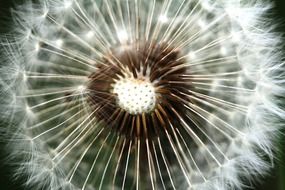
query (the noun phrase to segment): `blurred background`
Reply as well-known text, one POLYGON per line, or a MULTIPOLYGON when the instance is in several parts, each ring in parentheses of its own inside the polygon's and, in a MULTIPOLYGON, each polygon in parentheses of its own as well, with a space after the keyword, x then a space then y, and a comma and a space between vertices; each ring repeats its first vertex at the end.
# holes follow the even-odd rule
MULTIPOLYGON (((268 175, 261 177, 259 181, 251 185, 254 186, 246 189, 249 190, 285 190, 285 129, 283 132, 283 137, 280 137, 278 145, 280 150, 275 160, 275 164, 273 169, 268 175)), ((25 179, 18 179, 16 180, 11 177, 13 173, 12 166, 5 164, 5 156, 8 150, 4 150, 5 141, 2 139, 0 139, 0 190, 20 190, 24 189, 21 185, 25 179)), ((17 3, 26 1, 24 0, 14 0, 16 1, 8 0, 0 0, 0 35, 8 32, 11 28, 11 26, 7 25, 11 20, 10 10, 13 6, 13 2, 17 3)), ((274 0, 273 2, 275 6, 273 10, 268 14, 275 18, 276 24, 278 24, 277 30, 285 37, 285 0, 274 0)), ((0 121, 0 128, 4 128, 5 124, 0 121)), ((285 54, 285 38, 284 40, 284 56, 285 54)))

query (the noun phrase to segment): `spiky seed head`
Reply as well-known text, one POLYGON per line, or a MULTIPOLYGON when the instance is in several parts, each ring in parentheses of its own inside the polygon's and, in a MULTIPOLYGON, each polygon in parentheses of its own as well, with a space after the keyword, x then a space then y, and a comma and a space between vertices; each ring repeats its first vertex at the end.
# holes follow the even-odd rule
POLYGON ((27 2, 13 10, 15 25, 13 38, 4 38, 1 43, 5 50, 5 60, 1 61, 0 74, 1 100, 1 116, 8 125, 4 138, 11 141, 9 145, 12 160, 20 165, 17 174, 28 176, 26 184, 35 189, 69 190, 74 189, 171 189, 214 190, 239 189, 243 187, 244 180, 266 172, 269 167, 265 157, 273 158, 272 151, 274 147, 272 141, 285 116, 284 110, 278 98, 284 97, 284 67, 279 56, 279 38, 270 32, 272 23, 263 14, 271 7, 263 1, 215 0, 65 0, 41 0, 36 3, 27 2))

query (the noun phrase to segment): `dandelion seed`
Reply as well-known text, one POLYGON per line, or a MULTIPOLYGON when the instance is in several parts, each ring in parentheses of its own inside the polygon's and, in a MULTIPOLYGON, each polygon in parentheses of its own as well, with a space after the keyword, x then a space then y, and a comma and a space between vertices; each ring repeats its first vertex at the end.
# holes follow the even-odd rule
POLYGON ((12 160, 20 164, 17 174, 28 176, 26 183, 30 188, 59 190, 66 189, 175 189, 208 190, 241 189, 253 177, 267 172, 270 166, 266 158, 273 159, 273 139, 280 128, 279 121, 283 121, 285 113, 279 102, 279 98, 284 96, 284 73, 279 52, 280 41, 276 34, 271 34, 268 25, 272 23, 264 15, 270 8, 265 2, 253 1, 242 2, 234 0, 224 1, 172 0, 45 0, 35 4, 28 2, 20 6, 13 11, 16 24, 14 38, 2 44, 6 51, 7 64, 0 69, 3 105, 1 112, 9 112, 1 115, 9 123, 8 136, 12 130, 10 147, 12 160), (23 75, 14 74, 15 70, 23 75))

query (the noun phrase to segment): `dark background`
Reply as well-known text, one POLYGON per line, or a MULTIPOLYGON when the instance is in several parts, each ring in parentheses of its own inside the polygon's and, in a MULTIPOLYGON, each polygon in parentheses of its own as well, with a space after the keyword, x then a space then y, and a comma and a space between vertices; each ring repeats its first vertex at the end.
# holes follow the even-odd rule
MULTIPOLYGON (((248 190, 285 190, 285 134, 280 140, 279 147, 280 152, 275 161, 275 167, 269 174, 265 176, 260 178, 259 182, 256 182, 256 184, 253 184, 254 188, 248 188, 248 190)), ((12 177, 13 173, 12 166, 5 164, 5 157, 6 153, 3 147, 5 142, 3 139, 0 139, 0 190, 20 190, 25 189, 20 185, 24 180, 17 179, 17 180, 12 177)), ((24 2, 26 0, 0 0, 0 35, 10 30, 11 25, 6 24, 10 22, 11 18, 10 14, 10 10, 14 3, 24 2)), ((270 15, 274 17, 276 21, 275 23, 278 23, 277 31, 282 33, 285 38, 285 0, 274 0, 275 7, 270 15)), ((0 128, 6 126, 0 120, 0 128)), ((284 48, 285 46, 285 39, 284 41, 284 48)), ((284 50, 285 53, 285 47, 284 50)))

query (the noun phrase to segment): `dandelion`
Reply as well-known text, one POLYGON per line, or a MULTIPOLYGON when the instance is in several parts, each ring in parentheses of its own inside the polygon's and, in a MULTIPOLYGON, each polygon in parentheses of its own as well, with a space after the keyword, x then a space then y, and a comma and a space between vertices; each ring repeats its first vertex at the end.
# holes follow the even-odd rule
POLYGON ((10 140, 11 161, 18 165, 17 176, 27 176, 26 185, 32 189, 82 189, 177 189, 206 190, 241 189, 251 181, 252 177, 266 173, 271 166, 274 148, 273 140, 281 126, 279 122, 285 115, 280 103, 280 98, 284 96, 284 73, 280 57, 279 39, 265 14, 271 7, 265 1, 211 0, 47 0, 36 3, 28 2, 13 10, 14 26, 14 37, 1 41, 6 53, 1 68, 2 114, 8 125, 7 129, 10 140))

